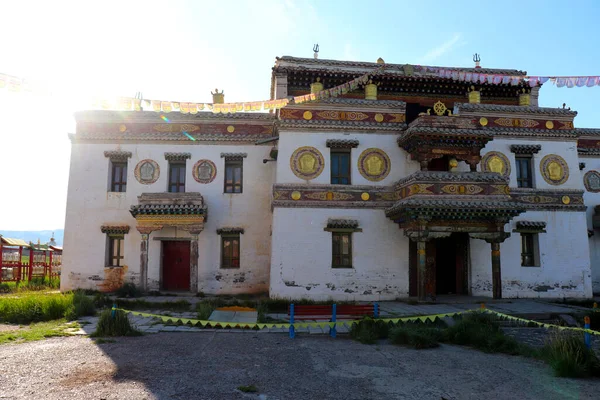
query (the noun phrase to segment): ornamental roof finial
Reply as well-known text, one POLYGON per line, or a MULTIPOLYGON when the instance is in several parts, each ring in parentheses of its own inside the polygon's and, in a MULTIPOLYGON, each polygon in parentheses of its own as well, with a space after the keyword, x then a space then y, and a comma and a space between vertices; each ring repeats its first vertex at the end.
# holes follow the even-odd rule
POLYGON ((480 55, 477 53, 476 52, 473 56, 473 60, 475 63, 475 68, 481 68, 480 63, 480 55))
POLYGON ((317 44, 316 43, 313 47, 314 55, 314 59, 318 59, 319 45, 317 44))
POLYGON ((377 64, 385 64, 384 60, 380 57, 377 59, 377 64))

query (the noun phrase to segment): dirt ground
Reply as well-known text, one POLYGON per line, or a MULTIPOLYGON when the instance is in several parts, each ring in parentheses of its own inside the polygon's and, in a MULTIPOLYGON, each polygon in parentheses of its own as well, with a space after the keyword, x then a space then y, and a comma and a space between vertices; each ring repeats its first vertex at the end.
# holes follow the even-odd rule
POLYGON ((163 333, 134 338, 118 338, 115 343, 98 344, 86 337, 58 338, 16 345, 0 345, 0 399, 311 399, 598 399, 600 380, 573 380, 553 377, 551 369, 541 362, 519 357, 486 354, 461 347, 445 346, 430 350, 414 350, 382 343, 378 345, 363 345, 348 338, 304 335, 292 340, 281 334, 207 332, 203 333, 163 333), (236 388, 243 385, 255 385, 259 393, 243 393, 236 388))

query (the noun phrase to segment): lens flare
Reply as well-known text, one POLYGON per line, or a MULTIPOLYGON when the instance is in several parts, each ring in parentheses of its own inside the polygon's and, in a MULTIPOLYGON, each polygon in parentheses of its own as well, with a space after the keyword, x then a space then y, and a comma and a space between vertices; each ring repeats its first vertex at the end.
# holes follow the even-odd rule
POLYGON ((166 122, 170 122, 170 121, 166 116, 162 115, 160 117, 166 122))
POLYGON ((186 132, 181 132, 186 136, 190 139, 190 140, 195 141, 196 139, 186 132))

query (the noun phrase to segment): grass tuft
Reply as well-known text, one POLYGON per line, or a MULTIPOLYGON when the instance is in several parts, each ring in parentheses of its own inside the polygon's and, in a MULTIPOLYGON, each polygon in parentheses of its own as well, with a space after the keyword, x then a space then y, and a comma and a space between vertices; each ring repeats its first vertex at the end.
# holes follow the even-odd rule
POLYGON ((65 318, 72 320, 85 315, 93 315, 95 311, 92 300, 80 292, 62 294, 58 293, 53 294, 35 293, 29 293, 20 296, 0 297, 0 321, 8 323, 27 324, 33 322, 38 322, 47 321, 65 318))
POLYGON ((382 321, 379 321, 369 317, 365 317, 357 323, 353 325, 350 331, 350 334, 352 338, 364 344, 374 344, 380 339, 387 338, 389 333, 389 325, 382 321))
POLYGON ((112 310, 108 309, 102 312, 98 322, 96 331, 89 336, 94 337, 103 337, 126 336, 140 336, 143 334, 133 327, 132 328, 126 313, 116 310, 113 318, 112 314, 112 310))
POLYGON ((254 393, 258 392, 258 388, 256 386, 252 385, 248 385, 246 386, 238 386, 238 388, 237 389, 243 392, 248 393, 254 393))
POLYGON ((132 298, 141 297, 143 293, 142 292, 136 285, 130 282, 128 282, 123 284, 120 288, 116 290, 115 294, 119 297, 126 298, 132 298))
POLYGON ((556 376, 561 377, 581 378, 593 376, 600 377, 600 361, 594 352, 586 347, 584 342, 580 335, 576 336, 571 333, 565 332, 554 335, 542 350, 542 356, 554 370, 556 376))
POLYGON ((17 329, 8 331, 0 332, 0 345, 12 343, 21 343, 40 340, 53 337, 70 336, 69 330, 79 327, 77 323, 69 323, 64 319, 58 319, 53 321, 34 323, 26 327, 20 327, 17 329))
POLYGON ((439 342, 444 334, 440 329, 433 327, 427 327, 412 323, 408 323, 406 324, 397 326, 391 329, 389 336, 391 343, 399 345, 405 345, 419 349, 423 349, 439 347, 439 342))

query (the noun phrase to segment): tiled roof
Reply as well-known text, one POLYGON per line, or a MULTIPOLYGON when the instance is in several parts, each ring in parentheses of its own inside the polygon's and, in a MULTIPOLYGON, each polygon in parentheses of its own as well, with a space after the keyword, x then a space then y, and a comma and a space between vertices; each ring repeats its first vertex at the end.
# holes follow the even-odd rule
POLYGON ((434 133, 445 134, 466 135, 489 136, 491 139, 492 134, 482 129, 456 128, 437 127, 417 126, 413 126, 406 129, 406 134, 415 133, 434 133))
POLYGON ((398 131, 407 126, 405 124, 389 123, 381 122, 383 123, 372 123, 360 121, 341 121, 309 120, 283 120, 279 125, 280 128, 309 128, 332 129, 345 129, 366 130, 389 131, 398 131))
POLYGON ((600 136, 600 129, 590 128, 576 128, 575 130, 577 131, 580 136, 600 136))
POLYGON ((405 108, 406 102, 402 101, 388 100, 371 100, 351 98, 335 97, 331 97, 327 98, 308 102, 308 104, 318 103, 323 104, 333 104, 354 105, 358 105, 366 107, 373 107, 396 108, 405 108))
MULTIPOLYGON (((321 67, 366 68, 373 70, 382 65, 375 62, 346 61, 323 59, 303 58, 288 56, 276 57, 276 65, 273 70, 277 70, 280 64, 284 63, 288 66, 295 67, 300 67, 305 66, 314 69, 321 67)), ((469 68, 457 67, 444 67, 442 68, 460 71, 481 73, 486 74, 494 73, 498 74, 519 75, 523 76, 526 75, 526 71, 510 69, 469 68)), ((392 71, 404 72, 404 66, 407 64, 391 64, 385 63, 385 72, 392 71)), ((435 69, 441 67, 425 67, 414 65, 413 66, 417 72, 420 69, 430 68, 435 69)))
POLYGON ((435 217, 456 218, 460 218, 465 215, 488 217, 493 215, 504 216, 509 215, 514 217, 525 210, 522 204, 510 201, 501 201, 480 199, 474 200, 432 199, 428 199, 416 196, 410 198, 399 200, 390 208, 386 210, 386 216, 392 216, 404 211, 415 212, 435 217))
POLYGON ((331 148, 354 148, 358 147, 359 143, 359 141, 354 139, 329 139, 327 140, 326 141, 326 147, 331 148))
POLYGON ((540 129, 518 128, 491 127, 489 128, 484 128, 483 130, 491 133, 495 136, 524 137, 533 137, 571 138, 576 139, 580 134, 578 129, 540 129))
POLYGON ((276 117, 274 113, 250 112, 242 112, 230 114, 214 113, 211 111, 198 112, 197 114, 183 114, 179 112, 174 112, 168 113, 149 111, 123 111, 101 110, 87 110, 74 113, 76 121, 93 121, 104 122, 108 121, 121 122, 138 122, 142 121, 149 122, 158 122, 165 123, 161 116, 166 116, 170 122, 181 122, 183 121, 194 122, 198 120, 255 120, 263 122, 275 121, 276 117))
POLYGON ((30 246, 28 243, 21 239, 18 239, 8 238, 0 235, 0 243, 5 244, 3 245, 14 246, 25 247, 29 248, 30 246))
POLYGON ((104 151, 104 156, 108 158, 113 161, 126 161, 127 159, 132 157, 132 152, 126 151, 104 151))
POLYGON ((523 145, 511 145, 510 147, 510 151, 516 154, 536 154, 540 151, 542 146, 538 144, 533 145, 531 144, 525 144, 523 145))
POLYGON ((95 141, 99 140, 128 142, 160 140, 159 141, 183 142, 190 144, 200 144, 204 142, 248 142, 253 143, 261 139, 265 139, 273 137, 269 133, 258 135, 230 134, 222 134, 218 133, 214 134, 206 133, 208 134, 190 134, 195 140, 194 142, 184 135, 176 133, 149 132, 141 133, 107 133, 103 132, 99 133, 85 133, 69 134, 70 141, 95 141))
POLYGON ((225 158, 227 160, 242 160, 247 157, 247 153, 221 153, 220 156, 221 158, 225 158))
POLYGON ((360 223, 356 220, 348 219, 334 219, 330 218, 327 222, 327 228, 342 229, 354 229, 358 228, 359 224, 360 223))
POLYGON ((516 224, 517 229, 545 229, 546 225, 546 222, 540 221, 517 221, 516 224))
POLYGON ((101 226, 101 231, 102 233, 111 234, 125 234, 129 233, 130 227, 129 225, 116 225, 106 224, 101 226))
POLYGON ((600 155, 600 149, 596 148, 578 148, 578 154, 581 155, 596 156, 600 155))
POLYGON ((187 204, 183 205, 167 204, 144 204, 131 206, 130 212, 134 218, 138 215, 201 215, 205 213, 205 208, 201 205, 187 204))
POLYGON ((461 111, 478 111, 501 112, 526 113, 545 114, 574 116, 578 114, 576 111, 572 111, 568 109, 528 106, 499 105, 493 104, 469 103, 456 103, 455 106, 459 109, 458 114, 461 111))

